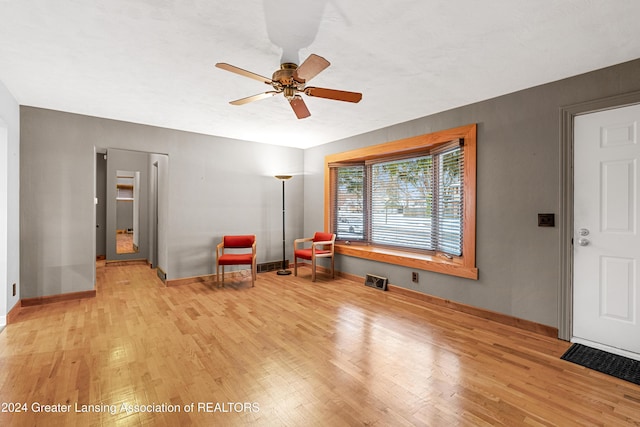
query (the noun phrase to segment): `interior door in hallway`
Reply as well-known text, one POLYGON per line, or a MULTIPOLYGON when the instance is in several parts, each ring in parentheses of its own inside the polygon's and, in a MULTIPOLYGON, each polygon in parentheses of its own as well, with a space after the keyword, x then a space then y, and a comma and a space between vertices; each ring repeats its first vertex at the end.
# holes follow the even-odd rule
POLYGON ((640 331, 638 311, 640 307, 640 287, 638 283, 638 264, 640 260, 640 239, 638 235, 639 203, 639 187, 638 164, 640 157, 640 148, 638 138, 638 124, 640 120, 640 104, 576 116, 574 123, 574 205, 573 324, 572 341, 631 357, 640 360, 640 331))

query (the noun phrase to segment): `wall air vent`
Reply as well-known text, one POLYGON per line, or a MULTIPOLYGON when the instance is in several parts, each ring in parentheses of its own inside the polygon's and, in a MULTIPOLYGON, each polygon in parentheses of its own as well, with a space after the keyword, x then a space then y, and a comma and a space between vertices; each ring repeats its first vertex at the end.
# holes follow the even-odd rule
POLYGON ((370 274, 367 274, 365 280, 365 285, 374 288, 379 289, 385 291, 387 290, 387 284, 388 280, 386 277, 382 277, 370 274))

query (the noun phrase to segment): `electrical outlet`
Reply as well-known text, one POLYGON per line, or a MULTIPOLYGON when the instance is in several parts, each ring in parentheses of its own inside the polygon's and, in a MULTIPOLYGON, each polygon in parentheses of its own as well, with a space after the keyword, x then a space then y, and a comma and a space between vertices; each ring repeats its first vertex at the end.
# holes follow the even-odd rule
POLYGON ((418 283, 419 279, 419 274, 416 272, 412 272, 412 282, 417 283, 418 283))
POLYGON ((16 296, 17 291, 16 287, 16 283, 13 283, 12 288, 12 295, 15 296, 16 296))

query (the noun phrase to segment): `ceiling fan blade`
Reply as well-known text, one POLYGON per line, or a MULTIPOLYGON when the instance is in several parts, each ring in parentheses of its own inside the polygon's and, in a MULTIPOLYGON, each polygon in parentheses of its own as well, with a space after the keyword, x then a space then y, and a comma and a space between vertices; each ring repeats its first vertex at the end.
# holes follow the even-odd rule
POLYGON ((273 96, 281 92, 273 91, 263 93, 247 97, 233 101, 230 102, 230 104, 235 105, 243 105, 252 102, 256 101, 273 96))
POLYGON ((309 112, 303 99, 299 96, 295 96, 290 100, 290 104, 292 108, 298 119, 302 119, 310 116, 310 112, 309 112))
POLYGON ((240 68, 226 63, 216 63, 215 67, 247 77, 260 81, 267 84, 271 84, 272 80, 268 78, 246 70, 240 68))
POLYGON ((296 70, 294 73, 294 79, 300 82, 307 82, 329 66, 330 64, 327 60, 320 56, 313 54, 311 54, 296 70))
POLYGON ((309 96, 317 97, 335 100, 342 101, 357 103, 363 98, 361 93, 345 91, 330 89, 315 87, 307 87, 304 91, 305 94, 309 96))

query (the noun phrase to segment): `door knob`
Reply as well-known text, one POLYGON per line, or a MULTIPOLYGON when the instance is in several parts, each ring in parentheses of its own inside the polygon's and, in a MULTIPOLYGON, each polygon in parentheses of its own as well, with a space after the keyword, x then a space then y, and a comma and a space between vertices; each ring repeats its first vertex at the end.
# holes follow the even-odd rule
POLYGON ((582 237, 578 239, 578 244, 581 246, 588 246, 590 244, 590 240, 582 237))

